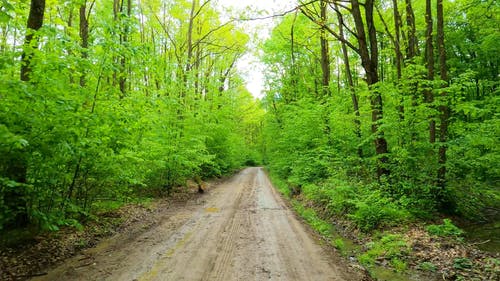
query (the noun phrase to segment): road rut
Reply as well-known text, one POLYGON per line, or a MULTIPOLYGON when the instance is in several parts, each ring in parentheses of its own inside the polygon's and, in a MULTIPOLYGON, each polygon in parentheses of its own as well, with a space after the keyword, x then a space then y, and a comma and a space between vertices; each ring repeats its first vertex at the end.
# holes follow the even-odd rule
POLYGON ((313 281, 328 280, 361 280, 360 275, 349 272, 346 265, 329 251, 320 246, 319 242, 295 216, 272 186, 268 178, 261 168, 247 168, 228 180, 211 189, 196 202, 174 210, 170 210, 160 223, 136 237, 117 236, 104 241, 94 248, 87 250, 51 271, 46 275, 32 280, 135 280, 139 281, 156 280, 287 280, 313 281))

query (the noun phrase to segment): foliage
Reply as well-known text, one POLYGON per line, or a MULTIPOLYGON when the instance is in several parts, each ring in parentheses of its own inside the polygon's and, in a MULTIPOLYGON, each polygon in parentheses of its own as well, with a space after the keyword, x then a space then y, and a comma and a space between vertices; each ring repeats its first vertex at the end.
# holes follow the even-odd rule
POLYGON ((389 260, 391 265, 398 271, 405 271, 407 264, 403 261, 407 255, 409 253, 410 249, 408 245, 401 236, 394 234, 386 234, 381 237, 377 241, 371 242, 367 245, 367 251, 359 256, 358 258, 361 263, 366 266, 372 266, 378 258, 383 258, 389 260))
MULTIPOLYGON (((493 220, 497 217, 500 194, 498 187, 500 155, 498 142, 499 128, 499 88, 498 59, 498 44, 491 44, 498 36, 498 5, 493 1, 462 0, 458 1, 444 1, 444 34, 446 57, 442 57, 435 41, 433 77, 429 77, 430 60, 421 42, 426 42, 425 2, 413 1, 416 48, 414 55, 410 53, 411 18, 407 18, 408 7, 401 1, 376 5, 377 15, 373 15, 377 38, 370 38, 379 45, 377 57, 371 60, 378 63, 377 75, 368 72, 360 50, 362 45, 356 24, 361 22, 368 31, 366 3, 361 7, 362 17, 357 19, 351 4, 337 7, 339 15, 332 5, 327 7, 326 16, 319 13, 319 3, 302 3, 302 13, 291 13, 282 18, 262 47, 262 60, 266 65, 266 79, 267 91, 263 101, 266 112, 262 133, 264 160, 273 174, 287 184, 292 194, 301 193, 331 216, 351 219, 362 230, 367 232, 415 219, 431 219, 439 213, 452 214, 472 220, 493 220), (396 31, 393 3, 398 3, 399 15, 402 19, 396 31), (381 139, 387 142, 388 152, 380 155, 381 139), (326 50, 320 43, 323 30, 328 42, 326 50), (344 35, 340 36, 339 17, 344 21, 344 35), (380 94, 382 100, 378 108, 374 107, 380 94), (400 68, 395 63, 401 55, 400 68), (330 61, 324 61, 325 51, 330 61), (376 83, 370 83, 376 77, 376 83)), ((431 39, 440 37, 433 33, 431 39)))
POLYGON ((455 258, 453 262, 453 267, 456 269, 468 269, 472 268, 473 265, 471 260, 467 258, 455 258))
POLYGON ((409 217, 408 213, 390 199, 382 196, 379 193, 375 192, 367 197, 362 200, 356 203, 356 211, 347 217, 351 218, 356 223, 361 230, 368 231, 383 226, 393 226, 398 225, 409 217))
POLYGON ((297 202, 295 202, 293 206, 295 211, 316 231, 322 235, 326 237, 330 237, 331 235, 331 225, 327 222, 318 217, 316 213, 313 209, 304 207, 301 203, 297 202))
POLYGON ((426 227, 426 231, 427 230, 429 234, 439 236, 451 236, 456 237, 460 236, 464 233, 461 229, 454 225, 450 219, 443 219, 443 224, 439 225, 430 225, 426 227))
POLYGON ((422 270, 427 271, 435 272, 437 269, 436 265, 435 265, 431 262, 423 262, 418 265, 418 268, 422 270))
POLYGON ((246 163, 257 164, 262 160, 258 150, 260 127, 264 111, 245 88, 234 66, 245 52, 249 36, 233 24, 224 24, 211 4, 196 7, 196 18, 191 18, 192 5, 187 1, 121 1, 124 11, 114 11, 112 1, 53 1, 46 8, 43 27, 37 31, 33 46, 19 45, 26 33, 26 23, 30 7, 27 1, 2 1, 0 13, 0 159, 0 229, 34 226, 44 230, 56 230, 63 226, 78 226, 95 213, 144 197, 168 194, 175 187, 194 177, 212 177, 230 173, 246 163), (32 52, 29 81, 19 81, 20 57, 22 52, 32 52), (85 7, 89 26, 86 32, 84 18, 77 11, 85 7), (130 14, 125 11, 130 2, 130 14))

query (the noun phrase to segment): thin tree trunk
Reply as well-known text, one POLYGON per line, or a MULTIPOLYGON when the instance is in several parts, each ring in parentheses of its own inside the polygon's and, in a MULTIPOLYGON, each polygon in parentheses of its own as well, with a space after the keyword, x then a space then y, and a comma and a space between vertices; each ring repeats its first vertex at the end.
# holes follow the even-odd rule
POLYGON ((186 70, 186 74, 190 71, 192 67, 193 47, 193 38, 192 40, 193 34, 194 20, 196 7, 198 6, 198 0, 193 0, 191 9, 190 14, 190 18, 188 27, 187 42, 187 57, 185 69, 186 70))
MULTIPOLYGON (((70 7, 68 19, 67 23, 67 27, 65 27, 65 32, 66 36, 71 36, 70 31, 73 27, 73 21, 74 11, 73 7, 70 7)), ((74 84, 75 82, 74 75, 71 71, 69 74, 69 82, 70 84, 74 84)), ((66 50, 68 54, 68 57, 73 57, 74 54, 72 48, 69 48, 66 50)))
POLYGON ((396 56, 395 56, 397 75, 397 79, 399 80, 401 79, 402 71, 402 60, 403 60, 400 43, 401 31, 400 33, 401 21, 401 17, 399 11, 398 4, 398 0, 393 0, 393 8, 394 20, 395 34, 394 38, 395 48, 395 52, 396 56))
MULTIPOLYGON (((447 147, 446 143, 448 134, 448 120, 450 115, 450 111, 444 100, 447 95, 446 91, 442 91, 441 96, 443 99, 439 108, 440 110, 440 130, 439 143, 440 141, 438 159, 439 166, 438 173, 438 185, 441 189, 441 202, 444 203, 444 198, 442 198, 444 189, 446 186, 446 166, 447 156, 446 158, 447 147)), ((447 82, 448 80, 446 61, 446 52, 444 38, 444 26, 443 5, 442 0, 437 0, 437 45, 439 54, 440 72, 440 77, 443 82, 447 82)))
MULTIPOLYGON (((330 96, 330 88, 329 90, 330 82, 330 65, 329 50, 329 46, 326 34, 326 30, 323 26, 320 30, 321 57, 322 79, 322 88, 323 86, 322 94, 324 98, 330 96)), ((327 2, 324 0, 320 0, 320 20, 325 23, 328 21, 327 15, 327 2)))
MULTIPOLYGON (((426 25, 426 51, 427 73, 427 78, 430 84, 427 88, 424 93, 425 102, 431 104, 434 100, 432 89, 432 85, 434 78, 434 61, 433 38, 433 28, 432 11, 431 0, 426 0, 426 11, 425 15, 426 25)), ((429 139, 430 143, 435 143, 436 137, 436 129, 434 117, 433 115, 430 116, 429 133, 429 139)))
MULTIPOLYGON (((320 98, 322 103, 326 105, 325 109, 323 112, 324 128, 324 132, 327 137, 328 144, 332 144, 333 142, 331 134, 330 118, 330 114, 327 101, 331 94, 330 87, 331 74, 329 44, 327 36, 327 33, 323 25, 320 29, 321 63, 322 75, 321 88, 320 98)), ((320 0, 320 20, 325 24, 328 20, 327 9, 327 2, 324 0, 320 0)))
MULTIPOLYGON (((357 137, 359 142, 361 142, 361 126, 359 106, 358 98, 355 91, 355 87, 350 65, 349 56, 346 44, 345 44, 344 40, 341 40, 341 46, 343 57, 346 75, 348 84, 348 88, 351 95, 355 116, 354 122, 355 124, 355 133, 357 137)), ((338 9, 337 5, 335 5, 336 10, 339 23, 339 36, 345 39, 343 28, 344 21, 342 15, 338 9)), ((363 157, 363 152, 362 147, 358 145, 357 153, 360 158, 363 157)))
MULTIPOLYGON (((120 60, 120 67, 119 86, 122 98, 126 96, 127 90, 127 79, 128 75, 127 66, 127 56, 124 54, 122 54, 120 60)), ((120 27, 120 44, 125 46, 128 41, 129 26, 128 22, 123 29, 123 31, 120 27)), ((131 0, 127 0, 127 7, 126 14, 129 19, 131 16, 131 0)), ((124 0, 122 0, 120 11, 123 12, 124 8, 124 0)), ((120 22, 120 26, 124 23, 120 22)))
MULTIPOLYGON (((295 12, 293 20, 291 25, 290 34, 291 62, 291 78, 292 92, 298 92, 294 90, 296 88, 298 84, 297 80, 298 78, 298 73, 296 65, 295 46, 295 24, 297 16, 297 12, 296 14, 295 12)), ((293 95, 289 95, 291 96, 290 100, 295 100, 296 97, 293 95)), ((288 103, 286 94, 285 97, 285 103, 288 103)))
MULTIPOLYGON (((403 60, 403 55, 401 49, 401 31, 402 21, 400 13, 399 14, 398 0, 393 0, 393 7, 395 35, 394 37, 395 51, 396 68, 397 72, 398 88, 398 92, 401 93, 401 91, 399 88, 399 84, 401 79, 402 73, 402 69, 404 65, 403 60)), ((404 115, 405 111, 404 104, 404 96, 401 96, 400 103, 397 108, 398 108, 399 116, 400 120, 404 120, 404 115)))
MULTIPOLYGON (((81 56, 84 61, 88 58, 88 51, 89 25, 87 15, 87 3, 85 0, 84 3, 80 6, 79 11, 79 22, 80 20, 79 33, 81 42, 80 43, 82 50, 81 56)), ((82 73, 80 77, 80 86, 85 88, 86 84, 86 69, 82 69, 82 73)))

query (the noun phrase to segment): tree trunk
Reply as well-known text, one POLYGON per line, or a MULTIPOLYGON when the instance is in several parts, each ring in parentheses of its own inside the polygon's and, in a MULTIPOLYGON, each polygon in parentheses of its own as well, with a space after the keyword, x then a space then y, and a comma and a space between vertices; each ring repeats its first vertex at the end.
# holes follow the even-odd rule
POLYGON ((406 59, 410 60, 412 59, 417 55, 418 51, 418 40, 416 36, 416 32, 415 17, 413 9, 411 0, 405 0, 406 8, 406 15, 407 35, 406 58, 406 59))
POLYGON ((185 70, 186 70, 186 74, 190 71, 192 67, 193 47, 193 39, 192 41, 193 33, 194 21, 195 15, 195 11, 198 4, 198 0, 193 0, 191 9, 190 13, 190 17, 189 21, 187 39, 187 56, 185 70))
POLYGON ((368 33, 369 46, 368 47, 367 37, 364 28, 363 18, 361 14, 359 0, 352 0, 351 14, 352 13, 356 29, 360 55, 363 67, 366 73, 366 80, 371 93, 372 126, 371 127, 372 133, 376 136, 374 141, 377 158, 377 176, 389 175, 389 170, 386 165, 388 161, 387 152, 388 154, 388 145, 383 133, 379 129, 380 124, 383 119, 383 106, 381 94, 375 85, 379 82, 378 69, 378 50, 376 32, 373 16, 374 6, 373 0, 367 0, 364 5, 365 9, 365 16, 368 33))
MULTIPOLYGON (((428 85, 424 93, 425 102, 431 104, 434 100, 432 89, 432 85, 434 78, 434 61, 433 38, 433 28, 432 11, 431 0, 426 0, 426 11, 425 15, 426 25, 426 50, 427 74, 427 78, 430 85, 428 85)), ((430 143, 435 143, 436 135, 436 128, 435 123, 434 116, 430 115, 429 134, 429 139, 430 143)))
MULTIPOLYGON (((87 4, 85 0, 84 3, 80 6, 79 11, 79 16, 80 24, 79 29, 80 41, 81 39, 80 46, 82 47, 82 51, 81 56, 84 61, 88 58, 88 47, 89 29, 89 25, 87 15, 87 4)), ((86 70, 82 68, 82 73, 80 77, 80 86, 85 88, 86 84, 86 70)))
MULTIPOLYGON (((296 65, 295 39, 295 25, 297 17, 297 13, 295 13, 294 16, 291 26, 290 31, 290 41, 291 63, 291 82, 292 90, 293 92, 296 88, 298 84, 298 69, 296 65)), ((290 93, 290 101, 294 101, 297 97, 294 93, 290 93)), ((288 95, 285 95, 284 98, 285 99, 285 103, 288 103, 287 98, 288 100, 288 95)))
MULTIPOLYGON (((353 105, 355 116, 354 122, 355 124, 355 133, 357 137, 359 142, 361 143, 361 126, 359 106, 358 98, 355 91, 355 87, 350 65, 349 56, 346 44, 345 44, 344 40, 340 40, 344 63, 349 92, 351 93, 351 97, 353 105)), ((344 22, 342 15, 338 9, 336 3, 335 6, 339 23, 339 36, 344 39, 345 39, 343 27, 344 22)), ((360 145, 358 143, 357 153, 360 158, 364 157, 363 156, 363 151, 360 145)))
MULTIPOLYGON (((122 98, 126 96, 127 90, 127 78, 128 74, 127 67, 127 55, 123 54, 122 53, 120 60, 120 69, 119 86, 122 97, 122 98)), ((128 21, 120 32, 120 41, 121 45, 125 45, 128 41, 129 26, 128 21)), ((130 20, 131 14, 131 0, 127 0, 127 8, 126 13, 128 19, 129 17, 130 20)), ((123 13, 124 7, 124 1, 126 0, 122 0, 120 11, 123 13)), ((121 21, 120 25, 124 24, 121 21)))
MULTIPOLYGON (((320 29, 321 56, 322 80, 322 88, 323 88, 322 92, 323 98, 330 96, 330 91, 329 87, 330 83, 330 65, 329 50, 329 46, 326 34, 325 28, 324 27, 320 29)), ((324 0, 320 0, 320 20, 325 23, 327 22, 327 2, 324 0)))
MULTIPOLYGON (((446 143, 448 134, 448 121, 450 114, 449 107, 446 105, 445 98, 447 94, 445 91, 441 91, 441 96, 443 99, 439 108, 440 110, 440 128, 439 143, 440 141, 438 159, 439 166, 437 178, 438 185, 441 189, 440 199, 443 207, 444 207, 444 191, 446 184, 446 157, 447 147, 446 143)), ((446 52, 444 38, 444 26, 443 5, 442 0, 437 0, 437 42, 439 55, 440 71, 440 77, 443 82, 447 82, 448 80, 446 61, 446 52)))
POLYGON ((43 23, 44 14, 45 8, 45 0, 31 0, 31 5, 28 19, 27 24, 27 32, 25 37, 24 48, 21 61, 21 66, 20 79, 23 81, 29 81, 32 70, 31 62, 33 54, 33 50, 36 48, 36 40, 34 37, 34 33, 42 27, 43 23), (33 49, 32 46, 35 46, 33 49))
POLYGON ((398 0, 393 0, 393 7, 395 34, 394 38, 395 48, 395 52, 396 56, 395 56, 397 75, 398 80, 400 80, 402 73, 402 59, 403 61, 400 43, 401 31, 400 33, 401 21, 401 17, 398 8, 398 0))
MULTIPOLYGON (((45 0, 32 0, 27 25, 27 29, 24 44, 24 48, 21 59, 20 80, 28 82, 31 80, 33 50, 37 48, 37 40, 35 36, 35 32, 42 28, 45 8, 45 0)), ((29 222, 29 218, 27 208, 28 203, 24 189, 18 187, 9 194, 9 191, 5 196, 8 202, 11 202, 17 210, 14 220, 14 226, 19 227, 26 226, 29 222)), ((7 177, 16 182, 23 184, 27 183, 28 163, 25 152, 18 152, 22 154, 14 157, 7 157, 4 161, 8 162, 6 171, 7 177)))

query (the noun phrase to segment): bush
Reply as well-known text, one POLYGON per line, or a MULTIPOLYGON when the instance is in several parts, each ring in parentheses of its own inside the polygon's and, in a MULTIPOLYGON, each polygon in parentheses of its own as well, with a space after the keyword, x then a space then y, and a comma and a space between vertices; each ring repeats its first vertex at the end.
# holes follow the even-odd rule
POLYGON ((396 225, 403 221, 407 220, 410 216, 410 214, 395 203, 389 198, 383 197, 380 191, 376 191, 367 197, 357 202, 356 203, 356 211, 352 214, 348 215, 349 218, 353 220, 362 231, 367 232, 369 231, 385 225, 396 225))
POLYGON ((410 248, 407 243, 402 237, 401 235, 392 234, 388 234, 383 236, 377 241, 367 244, 368 249, 365 253, 361 254, 358 258, 361 264, 366 266, 370 266, 374 265, 376 260, 381 258, 389 260, 392 267, 393 267, 398 271, 404 271, 406 268, 406 262, 404 262, 405 257, 409 254, 410 248))
POLYGON ((420 270, 433 272, 437 271, 437 266, 430 262, 423 262, 419 264, 418 267, 420 270))
POLYGON ((452 223, 450 219, 443 219, 443 224, 439 225, 430 225, 426 227, 427 232, 432 235, 441 236, 450 236, 457 237, 462 235, 463 231, 452 223))

